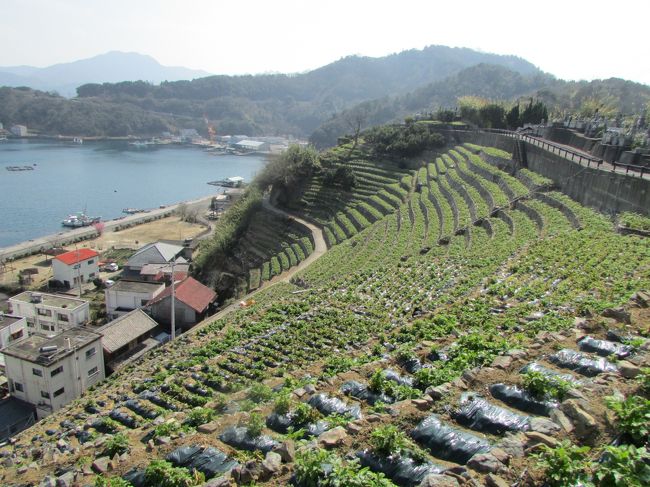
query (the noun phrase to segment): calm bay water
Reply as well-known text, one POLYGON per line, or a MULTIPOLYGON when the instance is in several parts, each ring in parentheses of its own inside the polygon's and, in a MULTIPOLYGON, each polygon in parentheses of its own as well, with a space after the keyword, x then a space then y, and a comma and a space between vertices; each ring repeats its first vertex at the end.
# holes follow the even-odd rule
POLYGON ((81 145, 55 141, 10 141, 0 142, 0 248, 38 237, 62 231, 61 221, 70 214, 85 210, 89 216, 101 216, 104 221, 123 216, 122 208, 155 208, 216 193, 218 189, 206 182, 239 175, 249 181, 264 164, 265 158, 256 156, 215 156, 195 147, 165 146, 143 149, 131 148, 126 142, 118 141, 85 142, 81 145), (4 167, 34 165, 32 171, 7 171, 4 167))

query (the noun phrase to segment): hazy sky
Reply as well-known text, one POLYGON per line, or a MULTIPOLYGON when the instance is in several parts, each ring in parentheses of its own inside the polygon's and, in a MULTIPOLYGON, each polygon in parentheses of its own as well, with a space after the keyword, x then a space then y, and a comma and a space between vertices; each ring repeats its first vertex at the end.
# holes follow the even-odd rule
POLYGON ((351 54, 378 56, 434 44, 468 47, 494 53, 519 55, 544 70, 564 79, 590 79, 616 76, 650 84, 650 43, 649 28, 650 0, 589 1, 563 0, 526 1, 412 0, 319 0, 250 0, 225 2, 217 0, 0 0, 0 66, 21 65, 45 66, 89 57, 112 50, 131 51, 150 55, 165 65, 176 65, 205 70, 217 74, 277 72, 299 72, 315 68, 351 54))

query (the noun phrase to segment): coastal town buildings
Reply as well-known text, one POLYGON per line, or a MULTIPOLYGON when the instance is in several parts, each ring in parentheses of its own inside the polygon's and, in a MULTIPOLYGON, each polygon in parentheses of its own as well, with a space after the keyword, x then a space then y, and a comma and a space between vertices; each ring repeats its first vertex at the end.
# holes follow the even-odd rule
POLYGON ((102 334, 83 328, 67 329, 54 336, 37 333, 13 343, 4 349, 5 360, 9 391, 12 396, 35 406, 38 420, 59 409, 81 395, 87 389, 105 378, 104 363, 102 348, 102 334))
POLYGON ((0 313, 0 372, 4 370, 4 357, 1 352, 1 350, 15 341, 19 340, 28 335, 26 328, 27 324, 26 318, 17 316, 7 315, 0 313))
POLYGON ((18 137, 22 137, 27 136, 28 132, 27 127, 23 125, 17 125, 19 124, 11 126, 10 130, 11 134, 18 137))
MULTIPOLYGON (((174 313, 176 326, 186 330, 190 328, 205 317, 216 300, 217 294, 212 290, 191 277, 188 277, 182 281, 175 284, 174 294, 175 298, 175 306, 174 313)), ((159 323, 169 325, 171 320, 171 303, 172 287, 168 286, 164 291, 147 304, 154 319, 159 323)))
POLYGON ((77 287, 81 283, 92 282, 99 274, 99 269, 98 265, 99 255, 96 251, 87 248, 83 248, 57 255, 52 261, 53 279, 62 283, 65 287, 70 288, 77 287))
POLYGON ((61 295, 26 291, 10 298, 8 302, 11 314, 26 318, 26 327, 28 334, 39 332, 49 334, 55 334, 67 329, 86 324, 90 317, 89 303, 85 300, 61 295))
POLYGON ((104 291, 105 295, 106 312, 109 319, 115 319, 122 315, 143 307, 150 301, 162 293, 165 289, 165 284, 160 282, 145 282, 137 281, 119 280, 118 282, 104 291))
POLYGON ((155 242, 142 247, 131 256, 123 267, 123 278, 129 278, 138 279, 141 271, 144 266, 148 264, 171 264, 172 262, 185 264, 187 262, 183 256, 186 251, 185 247, 163 242, 155 242))

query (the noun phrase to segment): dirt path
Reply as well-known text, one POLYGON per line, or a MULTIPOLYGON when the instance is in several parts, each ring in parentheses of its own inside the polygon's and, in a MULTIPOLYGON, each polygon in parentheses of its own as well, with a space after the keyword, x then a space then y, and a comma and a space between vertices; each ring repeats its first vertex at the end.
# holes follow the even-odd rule
MULTIPOLYGON (((292 277, 297 273, 305 269, 323 255, 327 250, 327 246, 324 239, 322 230, 317 226, 272 205, 266 196, 263 200, 264 208, 277 214, 284 216, 304 225, 312 232, 314 243, 314 251, 304 260, 299 264, 265 282, 257 289, 241 297, 240 301, 245 300, 249 300, 262 291, 280 282, 289 282, 292 277)), ((213 322, 226 316, 230 313, 240 308, 239 301, 226 307, 214 314, 206 318, 187 332, 191 333, 213 322)))

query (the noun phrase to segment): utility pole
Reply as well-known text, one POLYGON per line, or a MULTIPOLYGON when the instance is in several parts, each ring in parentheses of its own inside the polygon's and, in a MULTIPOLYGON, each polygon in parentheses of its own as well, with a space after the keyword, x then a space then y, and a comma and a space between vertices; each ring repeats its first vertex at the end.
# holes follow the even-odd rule
POLYGON ((171 326, 171 340, 173 341, 175 338, 175 279, 174 272, 175 260, 172 260, 171 267, 171 326))
POLYGON ((80 270, 81 264, 79 261, 79 250, 77 246, 75 244, 76 253, 76 257, 77 261, 75 266, 74 267, 77 271, 77 276, 79 292, 79 297, 80 299, 82 295, 81 276, 80 270))

